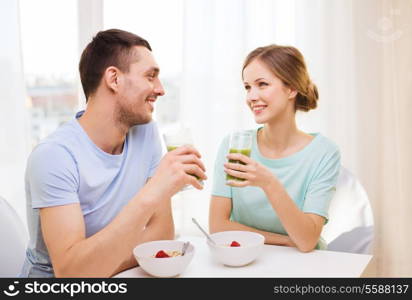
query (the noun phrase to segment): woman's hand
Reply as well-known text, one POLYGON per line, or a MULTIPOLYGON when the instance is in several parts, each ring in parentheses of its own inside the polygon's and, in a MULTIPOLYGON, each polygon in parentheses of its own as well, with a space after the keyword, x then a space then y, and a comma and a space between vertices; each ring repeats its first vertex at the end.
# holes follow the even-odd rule
POLYGON ((277 181, 277 179, 273 173, 266 167, 259 163, 255 161, 249 157, 239 153, 231 153, 226 156, 230 160, 234 160, 242 162, 244 164, 238 163, 234 163, 226 162, 224 165, 224 171, 231 176, 243 179, 245 181, 229 180, 226 183, 231 186, 236 187, 255 186, 263 188, 271 184, 275 181, 277 181))

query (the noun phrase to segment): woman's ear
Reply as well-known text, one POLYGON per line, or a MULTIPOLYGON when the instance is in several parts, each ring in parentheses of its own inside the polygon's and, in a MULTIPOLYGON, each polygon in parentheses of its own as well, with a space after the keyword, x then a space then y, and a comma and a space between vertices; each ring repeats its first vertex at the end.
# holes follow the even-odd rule
POLYGON ((106 85, 108 89, 115 93, 117 92, 119 88, 119 84, 121 75, 119 69, 118 69, 115 67, 111 66, 106 69, 103 75, 104 84, 106 85))
POLYGON ((297 95, 298 93, 296 89, 289 88, 289 94, 288 99, 294 99, 297 95))

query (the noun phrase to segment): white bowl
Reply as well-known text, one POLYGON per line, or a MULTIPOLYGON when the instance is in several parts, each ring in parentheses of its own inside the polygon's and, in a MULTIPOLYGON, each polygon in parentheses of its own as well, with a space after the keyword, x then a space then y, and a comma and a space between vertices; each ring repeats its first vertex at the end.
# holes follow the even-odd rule
POLYGON ((210 235, 212 239, 217 243, 214 245, 207 239, 207 243, 214 257, 221 263, 225 265, 237 267, 246 265, 252 262, 261 254, 264 243, 264 236, 257 233, 246 231, 225 231, 219 232, 210 235), (229 247, 233 240, 240 244, 240 247, 229 247))
POLYGON ((137 261, 144 271, 155 277, 175 277, 183 272, 192 260, 194 253, 194 246, 190 244, 184 256, 179 256, 163 258, 158 258, 154 257, 158 251, 162 250, 166 252, 171 251, 181 251, 184 243, 183 241, 171 240, 161 240, 157 241, 153 241, 144 243, 139 245, 134 248, 133 253, 137 261))

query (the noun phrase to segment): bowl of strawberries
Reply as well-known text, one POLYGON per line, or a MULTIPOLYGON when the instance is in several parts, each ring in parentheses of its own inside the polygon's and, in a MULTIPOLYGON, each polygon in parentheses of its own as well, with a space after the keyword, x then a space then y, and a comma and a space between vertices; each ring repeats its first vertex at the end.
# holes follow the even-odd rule
POLYGON ((213 242, 206 240, 213 257, 219 262, 227 266, 238 267, 247 265, 256 260, 263 250, 264 240, 264 236, 255 232, 245 231, 223 231, 210 234, 210 236, 213 242))
POLYGON ((140 244, 135 247, 133 251, 133 254, 141 268, 150 275, 156 277, 176 277, 185 271, 192 259, 194 254, 194 247, 191 243, 183 253, 183 247, 186 242, 175 240, 160 240, 158 241, 153 241, 140 244))

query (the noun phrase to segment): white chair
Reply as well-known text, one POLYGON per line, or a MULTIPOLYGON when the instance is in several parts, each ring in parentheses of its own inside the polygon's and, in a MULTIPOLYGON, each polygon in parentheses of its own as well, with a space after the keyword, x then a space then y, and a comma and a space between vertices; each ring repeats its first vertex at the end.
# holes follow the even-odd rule
POLYGON ((323 227, 322 236, 328 244, 328 250, 356 253, 371 254, 374 234, 374 225, 372 209, 367 195, 363 187, 355 176, 345 168, 341 167, 340 173, 336 187, 336 193, 331 202, 329 210, 329 222, 323 227))
POLYGON ((1 242, 0 253, 0 277, 16 277, 21 270, 25 257, 25 252, 28 241, 28 233, 23 223, 13 208, 4 198, 0 197, 0 238, 1 242))

